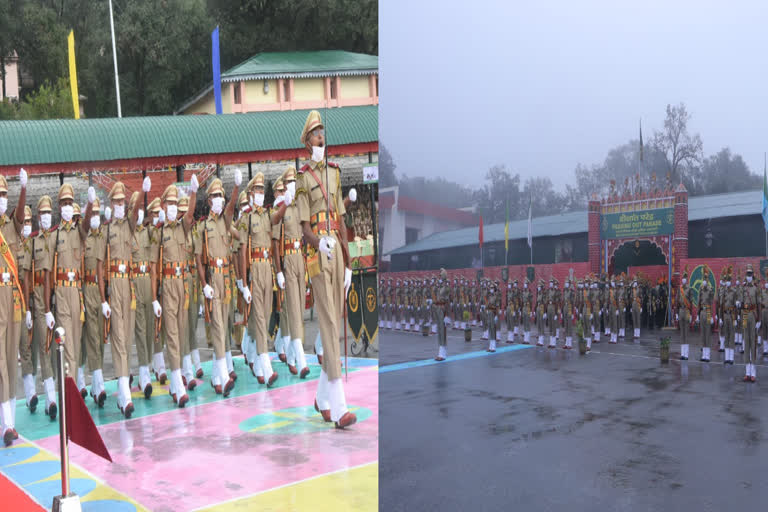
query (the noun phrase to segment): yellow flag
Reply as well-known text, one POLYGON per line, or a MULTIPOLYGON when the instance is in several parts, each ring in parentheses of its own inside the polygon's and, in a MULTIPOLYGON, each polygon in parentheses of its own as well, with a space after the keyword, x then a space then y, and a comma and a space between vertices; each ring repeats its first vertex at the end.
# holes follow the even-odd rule
POLYGON ((75 119, 80 119, 79 99, 76 70, 76 65, 74 47, 74 32, 71 30, 68 37, 69 70, 71 89, 75 119))

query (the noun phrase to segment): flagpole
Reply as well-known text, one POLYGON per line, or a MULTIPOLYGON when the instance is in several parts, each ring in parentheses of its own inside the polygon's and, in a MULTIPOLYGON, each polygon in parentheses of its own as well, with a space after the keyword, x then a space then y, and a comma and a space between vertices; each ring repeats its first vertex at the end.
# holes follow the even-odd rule
POLYGON ((110 22, 112 42, 113 54, 114 68, 115 80, 117 103, 117 108, 118 118, 122 118, 121 111, 121 104, 119 84, 118 68, 116 52, 116 47, 114 25, 113 17, 112 0, 109 0, 109 4, 110 22))

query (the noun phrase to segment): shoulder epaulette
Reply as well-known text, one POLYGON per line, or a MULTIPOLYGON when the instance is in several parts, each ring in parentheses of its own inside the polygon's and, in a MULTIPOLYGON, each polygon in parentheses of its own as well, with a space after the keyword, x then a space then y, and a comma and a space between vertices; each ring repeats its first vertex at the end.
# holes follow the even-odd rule
POLYGON ((328 162, 328 166, 333 167, 339 169, 340 169, 339 164, 332 162, 328 162))
POLYGON ((35 232, 30 233, 30 240, 31 238, 35 238, 42 232, 39 230, 33 231, 35 232))
POLYGON ((303 173, 311 169, 311 166, 308 164, 306 164, 300 168, 299 173, 303 173))

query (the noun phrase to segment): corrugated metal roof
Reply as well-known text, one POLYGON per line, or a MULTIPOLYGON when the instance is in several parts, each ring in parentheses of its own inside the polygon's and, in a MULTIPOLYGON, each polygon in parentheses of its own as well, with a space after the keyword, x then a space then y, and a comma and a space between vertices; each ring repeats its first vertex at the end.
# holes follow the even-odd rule
MULTIPOLYGON (((478 225, 473 227, 433 234, 425 238, 387 253, 392 255, 406 253, 417 252, 478 244, 478 225)), ((587 232, 587 210, 549 216, 533 218, 532 227, 534 237, 555 236, 572 233, 587 232)), ((495 224, 484 225, 484 243, 504 241, 504 222, 495 224)), ((528 231, 528 220, 510 221, 509 236, 510 240, 515 239, 526 238, 528 231)))
POLYGON ((288 52, 273 52, 256 54, 245 61, 226 71, 222 75, 222 81, 226 82, 245 79, 283 78, 288 76, 319 77, 317 76, 369 74, 378 72, 378 56, 335 50, 324 51, 288 52))
MULTIPOLYGON (((297 110, 238 114, 112 118, 100 119, 20 121, 0 121, 0 165, 19 165, 116 160, 167 156, 248 152, 301 148, 299 137, 309 110, 297 110)), ((378 106, 362 106, 329 109, 323 112, 329 146, 378 141, 378 106)))
MULTIPOLYGON (((724 217, 762 214, 762 189, 739 192, 689 197, 688 214, 689 221, 693 221, 724 217)), ((408 245, 389 251, 389 255, 401 254, 474 245, 478 245, 478 226, 437 233, 408 245)), ((586 233, 588 229, 587 209, 558 215, 532 218, 533 237, 554 236, 577 233, 586 233)), ((484 225, 484 243, 504 241, 504 223, 484 225)), ((525 219, 510 222, 509 240, 527 238, 528 223, 525 219)))

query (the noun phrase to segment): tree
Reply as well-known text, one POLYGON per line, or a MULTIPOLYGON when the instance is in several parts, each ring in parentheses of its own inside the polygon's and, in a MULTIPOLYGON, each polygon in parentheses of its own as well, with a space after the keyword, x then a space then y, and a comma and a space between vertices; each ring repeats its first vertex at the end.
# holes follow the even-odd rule
POLYGON ((731 192, 754 189, 760 189, 762 182, 762 177, 751 173, 747 165, 739 154, 733 155, 728 147, 722 149, 716 154, 712 155, 705 159, 700 169, 699 182, 700 194, 710 194, 731 192))
POLYGON ((387 187, 397 185, 398 181, 395 174, 396 166, 391 154, 383 144, 381 143, 378 157, 379 175, 379 187, 387 187))
MULTIPOLYGON (((492 223, 505 222, 507 205, 509 204, 510 219, 519 218, 522 214, 521 208, 520 179, 519 174, 511 175, 503 165, 495 165, 486 173, 486 184, 479 190, 474 195, 478 208, 478 213, 482 215, 486 223, 492 223)), ((527 216, 527 201, 525 205, 527 216)))
POLYGON ((688 133, 687 125, 690 117, 683 102, 676 106, 666 105, 666 117, 663 130, 654 132, 652 145, 659 151, 665 155, 666 163, 666 169, 670 174, 673 183, 681 181, 687 166, 694 166, 700 163, 702 159, 702 140, 698 134, 692 135, 688 133))
POLYGON ((74 115, 71 93, 68 80, 61 78, 54 85, 46 82, 35 91, 27 95, 25 99, 20 103, 4 101, 0 103, 0 120, 28 120, 51 119, 72 119, 74 115))

